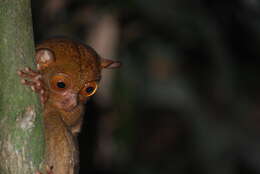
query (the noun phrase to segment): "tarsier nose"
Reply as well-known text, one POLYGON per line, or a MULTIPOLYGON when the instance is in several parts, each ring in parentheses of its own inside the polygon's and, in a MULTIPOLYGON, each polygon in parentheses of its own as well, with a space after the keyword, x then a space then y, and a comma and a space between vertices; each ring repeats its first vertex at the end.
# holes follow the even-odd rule
POLYGON ((77 106, 78 102, 77 103, 77 99, 72 98, 74 99, 69 101, 71 102, 68 103, 69 107, 73 107, 77 106))
POLYGON ((78 98, 77 94, 72 94, 71 99, 69 99, 71 106, 75 106, 74 107, 78 104, 78 98))
POLYGON ((77 94, 73 93, 69 95, 68 94, 67 98, 64 99, 62 103, 63 107, 66 111, 70 111, 74 109, 78 104, 78 98, 77 94))

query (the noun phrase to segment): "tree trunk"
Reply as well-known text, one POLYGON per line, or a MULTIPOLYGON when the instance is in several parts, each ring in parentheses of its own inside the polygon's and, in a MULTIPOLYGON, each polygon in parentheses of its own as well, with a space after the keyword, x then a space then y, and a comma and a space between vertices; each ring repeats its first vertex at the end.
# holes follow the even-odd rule
POLYGON ((33 66, 33 58, 34 50, 32 26, 31 17, 30 0, 0 0, 0 174, 34 174, 42 163, 44 151, 44 141, 42 121, 40 106, 36 95, 27 88, 20 84, 19 78, 16 72, 20 69, 33 66))

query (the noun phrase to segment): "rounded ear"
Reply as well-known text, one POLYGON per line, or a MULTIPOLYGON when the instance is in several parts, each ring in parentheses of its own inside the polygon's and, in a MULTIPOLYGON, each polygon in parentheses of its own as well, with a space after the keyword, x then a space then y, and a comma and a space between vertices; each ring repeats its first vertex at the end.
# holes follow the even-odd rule
POLYGON ((109 59, 101 58, 101 67, 104 68, 111 69, 115 68, 119 68, 121 66, 121 62, 117 61, 114 61, 109 59))
POLYGON ((42 49, 37 49, 36 52, 36 60, 37 68, 38 70, 42 70, 49 66, 49 65, 55 61, 54 54, 50 49, 44 48, 40 48, 42 49))

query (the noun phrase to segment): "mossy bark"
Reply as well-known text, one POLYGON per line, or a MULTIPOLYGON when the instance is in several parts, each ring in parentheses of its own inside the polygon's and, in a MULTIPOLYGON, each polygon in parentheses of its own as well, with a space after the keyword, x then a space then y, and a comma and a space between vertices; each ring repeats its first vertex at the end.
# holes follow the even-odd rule
POLYGON ((30 0, 0 0, 0 174, 33 174, 38 169, 43 160, 44 140, 40 106, 36 94, 32 93, 28 88, 20 84, 20 80, 17 74, 17 70, 26 67, 34 67, 33 62, 34 48, 31 13, 30 0))

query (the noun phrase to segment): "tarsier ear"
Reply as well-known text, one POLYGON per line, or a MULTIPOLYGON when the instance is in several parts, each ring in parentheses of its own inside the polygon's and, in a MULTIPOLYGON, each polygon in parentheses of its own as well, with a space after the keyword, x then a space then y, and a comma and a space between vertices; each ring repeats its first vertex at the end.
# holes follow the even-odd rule
POLYGON ((42 49, 37 49, 36 52, 36 60, 37 68, 38 70, 42 70, 49 66, 49 65, 55 61, 54 54, 51 50, 44 48, 40 48, 42 49))
POLYGON ((104 68, 111 69, 115 68, 119 68, 121 66, 121 62, 108 59, 102 58, 101 59, 101 67, 104 68))

